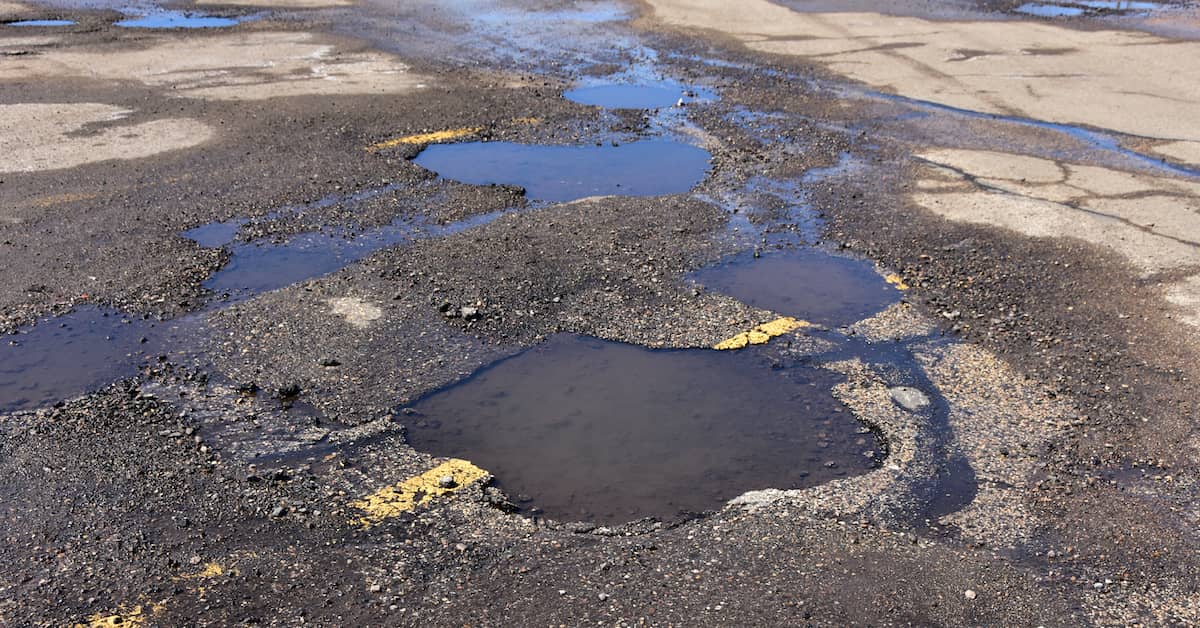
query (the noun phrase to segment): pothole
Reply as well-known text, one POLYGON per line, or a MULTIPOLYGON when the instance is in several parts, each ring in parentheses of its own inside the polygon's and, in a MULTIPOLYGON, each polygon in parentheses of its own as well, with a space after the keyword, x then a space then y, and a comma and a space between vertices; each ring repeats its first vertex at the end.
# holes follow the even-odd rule
POLYGON ((117 311, 90 305, 78 307, 68 314, 44 320, 0 339, 0 413, 42 407, 91 391, 117 380, 137 374, 138 366, 161 351, 165 338, 181 332, 184 322, 161 323, 123 315, 117 311))
POLYGON ((172 10, 155 10, 143 14, 130 11, 137 16, 132 17, 116 22, 115 26, 131 28, 166 29, 182 28, 187 29, 232 27, 242 22, 257 19, 257 16, 224 17, 191 12, 172 10))
POLYGON ((402 217, 383 227, 358 233, 334 230, 302 233, 281 241, 263 241, 235 242, 237 232, 247 220, 241 219, 211 223, 188 231, 181 234, 207 248, 228 247, 230 257, 226 264, 202 284, 204 288, 219 295, 238 298, 246 298, 334 272, 379 250, 425 238, 446 236, 487 223, 501 216, 505 212, 492 212, 445 224, 434 224, 409 217, 402 217))
POLYGON ((5 26, 24 27, 56 27, 71 26, 77 23, 71 20, 20 20, 22 21, 7 22, 5 26))
POLYGON ((830 392, 840 376, 809 366, 780 363, 766 351, 656 350, 573 335, 555 335, 541 345, 479 371, 465 381, 429 395, 406 407, 403 419, 411 445, 434 455, 466 458, 496 475, 498 485, 526 512, 565 521, 584 520, 599 523, 617 523, 647 517, 670 520, 684 514, 712 510, 748 490, 767 488, 803 488, 874 469, 882 449, 876 440, 830 392))
POLYGON ((529 198, 542 201, 560 202, 595 196, 615 195, 628 196, 655 196, 686 192, 702 181, 708 172, 710 155, 707 151, 684 143, 666 140, 643 140, 625 144, 588 146, 532 145, 503 142, 481 142, 435 145, 426 148, 414 159, 415 163, 446 178, 470 184, 509 184, 523 186, 529 198))
POLYGON ((1122 13, 1155 11, 1163 8, 1162 3, 1139 1, 1100 0, 1069 0, 1064 2, 1032 2, 1021 5, 1016 10, 1017 12, 1042 17, 1072 17, 1094 12, 1115 12, 1122 13))
POLYGON ((604 84, 578 87, 564 92, 563 96, 568 100, 581 104, 597 106, 609 109, 644 109, 648 110, 671 107, 689 102, 699 98, 712 98, 712 93, 679 84, 664 82, 653 84, 604 84))
POLYGON ((812 322, 834 327, 852 324, 881 311, 899 299, 899 292, 877 273, 870 262, 835 255, 816 249, 795 249, 768 253, 758 257, 748 253, 692 274, 690 278, 710 290, 733 297, 749 305, 812 322))

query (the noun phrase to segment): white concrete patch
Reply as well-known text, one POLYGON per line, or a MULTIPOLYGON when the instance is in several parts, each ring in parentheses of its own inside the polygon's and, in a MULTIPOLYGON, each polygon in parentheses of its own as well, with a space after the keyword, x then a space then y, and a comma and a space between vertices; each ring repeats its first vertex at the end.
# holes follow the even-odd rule
POLYGON ((185 118, 160 119, 136 124, 105 124, 93 133, 81 133, 88 125, 119 122, 133 112, 117 106, 97 103, 23 103, 0 106, 0 168, 0 172, 29 172, 68 168, 95 162, 114 159, 138 159, 173 150, 195 146, 209 139, 213 134, 212 129, 198 121, 185 118))
POLYGON ((1200 165, 1200 142, 1194 141, 1177 141, 1154 147, 1153 152, 1184 163, 1195 165, 1200 165))
POLYGON ((327 300, 326 302, 331 308, 333 314, 344 318, 347 323, 359 329, 364 329, 368 327, 374 322, 382 318, 383 312, 381 308, 362 299, 351 297, 342 297, 327 300))
POLYGON ((1186 279, 1169 287, 1166 295, 1169 302, 1185 310, 1180 318, 1183 322, 1200 328, 1200 274, 1186 279))
POLYGON ((1126 258, 1146 275, 1200 263, 1200 196, 1200 186, 1187 181, 1129 173, 1100 167, 1061 163, 1019 155, 987 151, 929 150, 918 156, 936 165, 922 175, 923 183, 910 198, 924 208, 956 221, 997 226, 1035 237, 1076 238, 1114 250, 1126 258), (947 176, 958 176, 961 187, 946 188, 947 176), (974 177, 984 188, 969 183, 970 177, 974 177), (935 184, 948 191, 935 191, 935 184))
POLYGON ((129 48, 126 44, 80 48, 56 48, 11 64, 0 64, 0 79, 19 79, 36 77, 40 80, 76 76, 116 81, 137 80, 149 85, 167 88, 172 95, 225 100, 250 100, 299 95, 391 94, 410 92, 429 80, 410 73, 408 67, 390 55, 372 51, 345 51, 311 33, 262 31, 234 33, 194 39, 165 36, 154 37, 141 48, 129 48))
POLYGON ((1199 141, 1200 133, 1200 41, 1176 41, 1140 32, 1083 30, 1026 20, 943 22, 870 13, 801 13, 765 0, 648 0, 654 18, 669 25, 724 32, 757 51, 808 58, 834 71, 884 91, 981 112, 1011 114, 1062 123, 1083 124, 1154 138, 1199 141), (985 56, 964 62, 961 50, 981 51, 985 56))

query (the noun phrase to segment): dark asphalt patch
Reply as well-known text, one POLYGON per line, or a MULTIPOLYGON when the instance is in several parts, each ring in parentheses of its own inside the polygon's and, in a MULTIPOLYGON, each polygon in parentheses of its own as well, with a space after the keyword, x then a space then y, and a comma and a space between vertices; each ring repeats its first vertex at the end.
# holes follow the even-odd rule
POLYGON ((644 140, 616 146, 567 146, 518 144, 506 142, 479 142, 429 146, 416 157, 415 163, 446 178, 472 184, 509 184, 522 186, 530 199, 545 201, 569 201, 592 196, 618 195, 625 196, 655 196, 687 192, 703 180, 709 169, 710 154, 705 150, 678 142, 663 140, 644 140))
POLYGON ((542 345, 480 371, 462 383, 431 394, 408 407, 403 418, 411 445, 436 455, 465 458, 495 474, 499 486, 530 513, 543 513, 553 519, 616 523, 647 517, 673 519, 684 513, 710 511, 747 490, 767 488, 804 488, 873 469, 881 449, 875 438, 830 393, 839 376, 813 367, 779 364, 765 351, 655 350, 574 335, 556 335, 542 345))
POLYGON ((752 306, 816 323, 833 326, 849 325, 877 313, 898 300, 900 293, 875 271, 871 262, 833 255, 816 249, 799 249, 771 253, 758 257, 745 254, 693 274, 691 278, 710 290, 731 296, 752 306))

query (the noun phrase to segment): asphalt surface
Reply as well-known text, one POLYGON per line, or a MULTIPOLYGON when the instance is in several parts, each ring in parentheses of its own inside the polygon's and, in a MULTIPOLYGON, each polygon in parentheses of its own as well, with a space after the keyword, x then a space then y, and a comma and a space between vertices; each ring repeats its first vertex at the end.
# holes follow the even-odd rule
POLYGON ((1013 2, 895 2, 880 14, 870 3, 662 0, 635 3, 247 1, 171 7, 241 21, 216 28, 129 29, 114 24, 128 15, 103 2, 0 3, 0 381, 0 625, 1187 625, 1197 623, 1197 341, 1200 323, 1200 139, 1195 133, 1198 13, 1181 1, 1134 13, 1093 6, 1069 18, 1037 18, 1013 2), (453 181, 415 163, 424 149, 531 146, 461 171, 516 173, 476 184, 453 181), (678 105, 617 109, 572 102, 565 91, 617 82, 679 93, 678 105), (558 407, 592 398, 601 418, 629 399, 649 399, 670 428, 638 432, 558 407), (711 468, 704 446, 748 458, 736 426, 777 453, 795 438, 797 458, 762 455, 744 475, 711 468), (652 142, 709 154, 706 172, 625 149, 652 142), (744 398, 802 416, 792 428, 736 416, 744 398), (730 415, 734 436, 692 421, 704 409, 730 415), (493 468, 470 455, 472 442, 489 444, 508 458, 493 468), (556 366, 554 348, 574 343, 595 354, 556 366), (808 384, 807 392, 765 391, 780 375, 808 384), (697 180, 690 191, 649 196, 640 192, 697 180), (48 18, 74 24, 18 27, 10 22, 48 18), (740 389, 720 399, 723 367, 740 389), (667 381, 706 388, 679 395, 667 381))

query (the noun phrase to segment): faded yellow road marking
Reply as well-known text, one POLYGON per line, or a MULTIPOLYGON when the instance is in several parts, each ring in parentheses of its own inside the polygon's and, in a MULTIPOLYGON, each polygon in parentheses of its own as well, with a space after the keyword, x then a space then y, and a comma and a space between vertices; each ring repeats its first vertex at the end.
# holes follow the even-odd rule
POLYGON ((783 317, 757 326, 749 331, 732 337, 713 346, 717 350, 731 350, 740 349, 750 345, 758 345, 767 343, 770 339, 800 328, 813 326, 809 322, 790 317, 783 317))
POLYGON ((151 618, 161 612, 165 607, 161 604, 153 603, 144 605, 138 605, 131 608, 121 607, 115 614, 107 615, 96 614, 87 618, 85 623, 77 623, 74 628, 94 628, 142 626, 151 618))
POLYGON ((209 562, 204 565, 201 570, 196 572, 179 576, 174 579, 179 580, 208 579, 218 577, 224 575, 226 571, 225 567, 216 562, 209 562))
POLYGON ((435 497, 449 494, 475 482, 486 478, 491 474, 466 460, 452 459, 422 474, 383 488, 349 505, 365 512, 364 516, 351 522, 366 528, 375 525, 387 519, 411 510, 430 501, 435 497), (442 486, 441 480, 448 476, 454 480, 451 486, 442 486))
POLYGON ((895 273, 892 273, 885 276, 885 281, 890 284, 894 285, 898 290, 905 291, 909 289, 909 285, 905 283, 899 275, 895 273))
POLYGON ((367 150, 372 152, 402 145, 415 145, 435 143, 456 139, 476 134, 483 130, 483 127, 463 127, 454 129, 449 129, 427 133, 404 136, 388 140, 368 146, 367 150))

